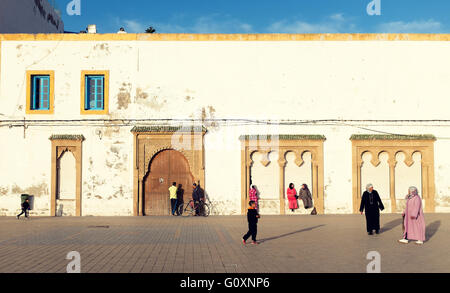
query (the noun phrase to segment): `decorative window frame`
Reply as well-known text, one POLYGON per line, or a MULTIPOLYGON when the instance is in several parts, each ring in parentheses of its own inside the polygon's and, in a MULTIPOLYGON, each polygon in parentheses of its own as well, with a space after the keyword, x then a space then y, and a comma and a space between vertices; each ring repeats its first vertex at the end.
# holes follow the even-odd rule
POLYGON ((109 115, 109 84, 110 74, 109 70, 85 70, 81 72, 80 101, 80 115, 109 115), (103 110, 86 110, 85 107, 86 96, 85 98, 86 83, 85 85, 86 76, 91 75, 104 75, 104 100, 103 104, 104 108, 103 110))
POLYGON ((372 155, 372 163, 375 167, 380 163, 379 156, 380 152, 385 152, 389 154, 388 162, 389 166, 391 207, 393 212, 397 212, 397 204, 395 192, 395 169, 397 162, 395 157, 397 153, 402 152, 406 155, 405 160, 406 166, 411 166, 413 162, 412 155, 416 152, 420 152, 422 156, 421 164, 422 184, 422 197, 425 201, 425 212, 435 212, 435 186, 434 163, 434 143, 437 138, 433 135, 363 135, 352 135, 350 139, 352 142, 352 178, 353 200, 353 213, 358 213, 361 199, 361 179, 362 155, 369 151, 372 155))
POLYGON ((74 155, 76 162, 76 216, 80 217, 82 214, 82 142, 86 139, 81 135, 53 135, 48 139, 52 142, 51 151, 52 155, 51 160, 51 197, 50 216, 55 217, 56 216, 57 183, 57 161, 66 151, 70 151, 74 155))
POLYGON ((285 158, 286 153, 290 152, 294 152, 297 157, 296 162, 300 167, 303 163, 302 155, 306 152, 312 153, 311 164, 312 164, 313 200, 318 214, 324 214, 324 163, 323 146, 326 139, 324 135, 282 135, 244 135, 239 138, 241 142, 241 214, 245 215, 249 194, 250 173, 253 163, 252 154, 256 152, 260 152, 267 155, 273 151, 277 151, 279 155, 278 163, 280 168, 279 176, 279 189, 280 211, 281 215, 285 214, 285 167, 287 162, 285 158))
POLYGON ((51 70, 32 70, 26 72, 26 80, 27 84, 26 99, 26 114, 31 115, 49 115, 54 114, 54 96, 55 76, 55 72, 51 70), (32 86, 31 82, 32 80, 32 76, 37 75, 47 75, 50 77, 49 92, 49 110, 33 110, 31 101, 33 92, 32 91, 32 86))
POLYGON ((131 131, 133 134, 133 160, 134 164, 133 169, 133 216, 144 216, 143 197, 144 199, 143 189, 144 179, 148 172, 149 165, 152 159, 160 152, 164 150, 175 150, 181 152, 188 161, 190 169, 195 181, 205 187, 205 171, 204 148, 204 136, 207 131, 205 127, 190 127, 157 125, 159 126, 135 126, 131 131), (194 147, 189 150, 183 149, 173 145, 173 135, 183 135, 183 142, 186 138, 194 147))

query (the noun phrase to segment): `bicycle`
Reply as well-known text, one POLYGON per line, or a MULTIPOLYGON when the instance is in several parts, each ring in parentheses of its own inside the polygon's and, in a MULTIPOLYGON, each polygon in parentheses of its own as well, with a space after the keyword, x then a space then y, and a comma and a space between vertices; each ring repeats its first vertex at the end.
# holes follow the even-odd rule
POLYGON ((196 210, 198 210, 200 215, 201 216, 208 217, 210 213, 210 208, 209 204, 204 202, 205 201, 197 201, 191 200, 185 205, 180 205, 178 209, 179 214, 182 216, 186 217, 191 216, 195 216, 196 214, 196 210))

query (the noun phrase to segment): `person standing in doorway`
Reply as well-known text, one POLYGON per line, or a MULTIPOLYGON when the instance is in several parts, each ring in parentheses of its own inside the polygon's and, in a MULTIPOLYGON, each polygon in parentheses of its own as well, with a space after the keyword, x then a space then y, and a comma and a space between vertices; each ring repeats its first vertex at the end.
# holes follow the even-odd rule
POLYGON ((28 212, 30 208, 29 199, 26 199, 22 204, 21 206, 22 210, 22 211, 18 216, 17 214, 17 219, 19 219, 22 214, 25 214, 25 218, 28 219, 29 219, 29 217, 28 212))
POLYGON ((373 235, 373 230, 375 230, 376 234, 379 234, 380 228, 380 211, 384 210, 384 206, 378 193, 374 188, 372 184, 367 184, 366 190, 363 194, 361 202, 360 209, 361 215, 365 211, 367 231, 369 235, 373 235))
POLYGON ((184 200, 184 189, 182 188, 182 184, 179 184, 177 190, 176 195, 177 193, 176 215, 177 214, 179 217, 180 213, 179 207, 182 206, 183 206, 184 200))
POLYGON ((290 208, 293 213, 295 209, 298 209, 297 196, 297 192, 295 188, 293 183, 291 183, 290 182, 289 187, 287 190, 287 195, 289 203, 289 210, 290 208))
POLYGON ((252 185, 249 191, 249 200, 255 202, 255 206, 258 211, 259 211, 258 200, 258 193, 255 185, 252 185))
MULTIPOLYGON (((305 210, 306 209, 312 208, 313 206, 312 196, 307 184, 302 184, 302 186, 300 190, 299 191, 299 197, 303 202, 305 210)), ((316 214, 315 207, 314 210, 310 213, 312 214, 316 214)))
POLYGON ((171 212, 174 217, 175 213, 177 205, 177 191, 176 182, 173 182, 171 187, 169 187, 169 196, 171 204, 171 212))
POLYGON ((422 200, 418 194, 417 188, 412 186, 408 189, 408 194, 406 197, 406 207, 403 213, 404 221, 404 233, 403 238, 398 242, 406 244, 411 240, 416 240, 416 244, 422 245, 426 238, 425 231, 426 230, 425 223, 424 215, 422 205, 422 200))
POLYGON ((257 233, 257 226, 258 220, 260 216, 256 208, 256 204, 254 201, 250 201, 248 210, 247 215, 248 225, 249 229, 247 233, 243 236, 243 244, 245 245, 247 240, 251 235, 252 239, 252 244, 253 244, 257 245, 258 243, 256 239, 257 233))

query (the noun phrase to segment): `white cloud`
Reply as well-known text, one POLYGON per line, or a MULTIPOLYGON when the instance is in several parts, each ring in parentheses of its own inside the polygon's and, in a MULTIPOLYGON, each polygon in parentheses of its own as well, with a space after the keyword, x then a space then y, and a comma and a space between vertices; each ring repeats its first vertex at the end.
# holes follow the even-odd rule
POLYGON ((277 21, 273 23, 268 26, 267 30, 272 33, 336 33, 349 32, 351 28, 352 32, 354 32, 355 25, 350 22, 342 13, 338 13, 330 15, 321 21, 317 22, 308 22, 300 20, 296 20, 291 22, 285 20, 277 21))
POLYGON ((442 31, 442 24, 439 22, 431 19, 424 21, 416 21, 408 22, 398 21, 383 23, 377 26, 377 32, 382 33, 437 33, 442 31))
POLYGON ((215 14, 213 15, 199 17, 182 26, 178 22, 157 23, 159 22, 146 21, 145 24, 137 20, 122 20, 124 21, 117 20, 116 23, 123 23, 127 32, 132 33, 142 33, 150 26, 154 27, 158 33, 252 33, 253 29, 252 25, 227 16, 215 14))
POLYGON ((338 21, 345 21, 344 15, 341 13, 338 13, 334 14, 329 17, 331 20, 338 21))
POLYGON ((126 31, 130 33, 143 33, 147 27, 145 27, 145 25, 137 21, 133 20, 124 20, 125 28, 126 31))

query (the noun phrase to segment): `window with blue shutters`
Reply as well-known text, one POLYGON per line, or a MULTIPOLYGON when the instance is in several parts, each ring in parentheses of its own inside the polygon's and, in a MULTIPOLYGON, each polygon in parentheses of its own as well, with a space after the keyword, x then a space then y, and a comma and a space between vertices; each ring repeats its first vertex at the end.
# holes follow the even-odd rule
POLYGON ((104 81, 105 77, 102 75, 85 75, 85 110, 104 110, 104 81))
POLYGON ((31 79, 31 86, 32 90, 31 99, 31 110, 50 110, 50 76, 46 75, 33 75, 31 79))

